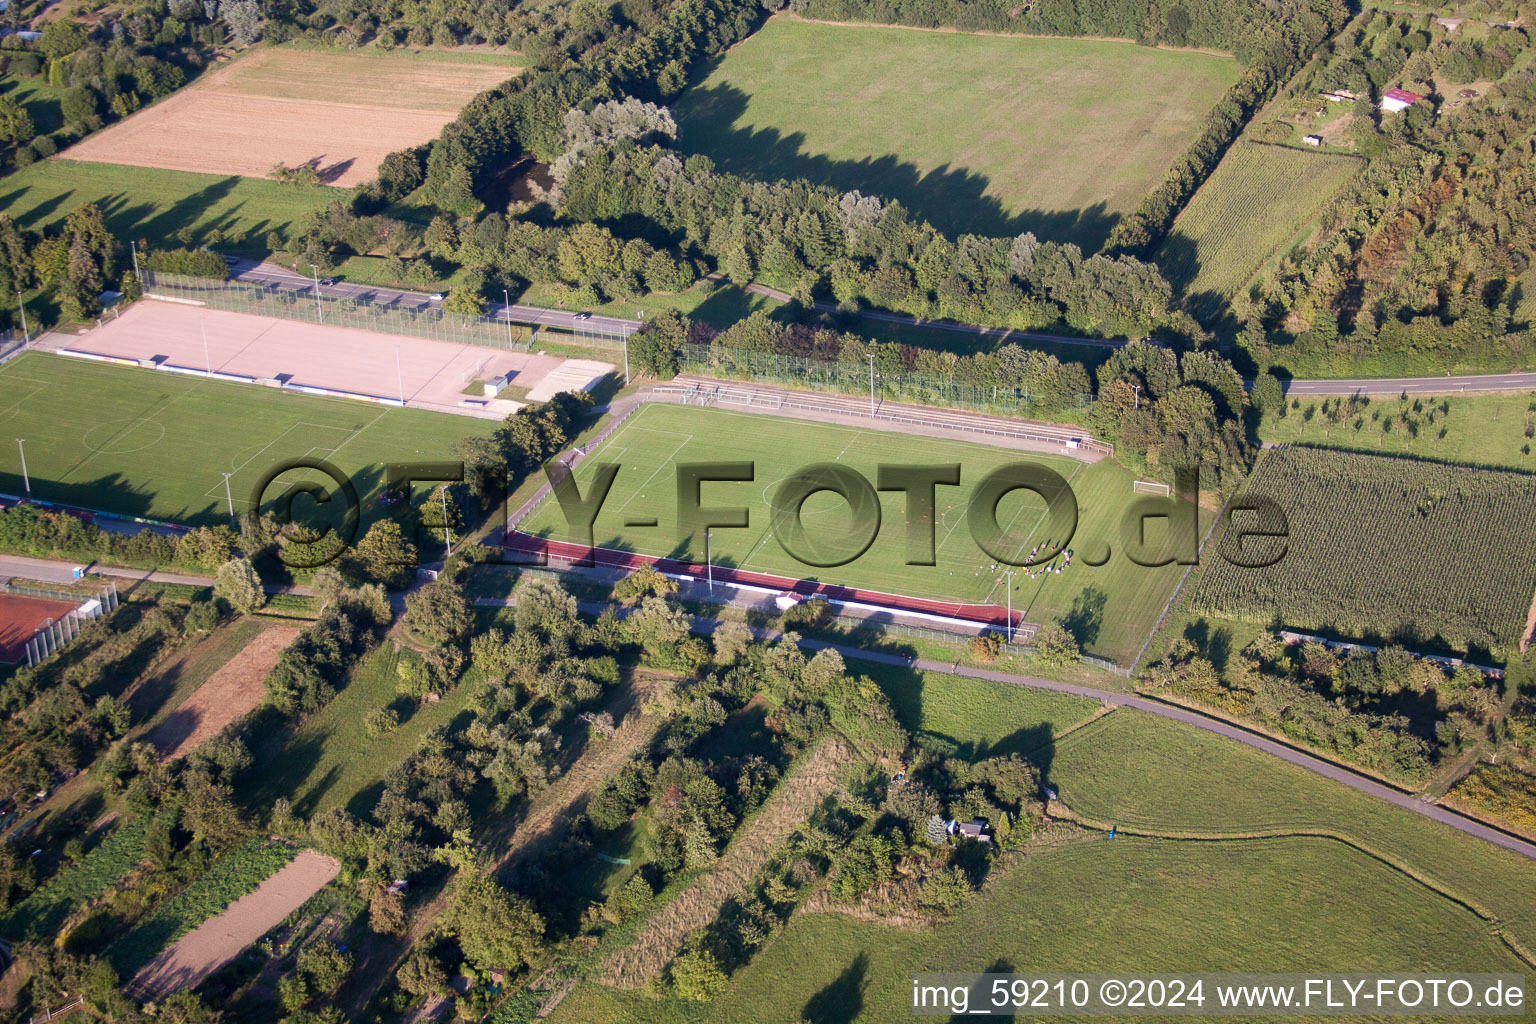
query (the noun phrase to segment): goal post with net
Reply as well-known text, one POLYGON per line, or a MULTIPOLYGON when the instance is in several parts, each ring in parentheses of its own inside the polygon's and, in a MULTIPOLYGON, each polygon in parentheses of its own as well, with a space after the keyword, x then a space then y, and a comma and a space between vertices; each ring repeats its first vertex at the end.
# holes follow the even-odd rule
POLYGON ((1165 483, 1141 480, 1135 480, 1133 484, 1133 493, 1141 493, 1156 494, 1164 496, 1171 496, 1171 486, 1165 483))

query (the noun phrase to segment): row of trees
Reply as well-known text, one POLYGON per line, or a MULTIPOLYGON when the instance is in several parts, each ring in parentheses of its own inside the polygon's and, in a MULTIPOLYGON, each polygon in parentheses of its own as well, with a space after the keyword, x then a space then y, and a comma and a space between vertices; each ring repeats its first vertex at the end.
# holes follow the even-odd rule
POLYGON ((1398 781, 1417 786, 1428 779, 1437 765, 1488 737, 1504 715, 1498 684, 1470 666, 1449 670, 1393 644, 1373 651, 1339 652, 1316 642, 1291 643, 1265 632, 1240 652, 1225 655, 1221 669, 1212 662, 1212 649, 1226 642, 1210 636, 1202 643, 1181 637, 1139 678, 1143 687, 1218 708, 1221 712, 1256 721, 1296 740, 1398 781))
POLYGON ((1029 329, 1063 321, 1086 335, 1143 337, 1162 326, 1178 331, 1193 325, 1170 312, 1171 289, 1154 266, 1129 258, 1085 257, 1076 245, 1041 241, 1030 232, 1011 239, 964 235, 951 240, 895 203, 793 180, 767 184, 717 172, 709 159, 626 142, 591 152, 566 177, 561 215, 574 220, 616 222, 703 254, 736 284, 760 282, 786 289, 808 307, 825 293, 852 308, 861 302, 926 317, 940 316, 969 323, 1029 329))
POLYGON ((564 150, 567 111, 626 96, 661 102, 680 93, 692 68, 746 37, 756 27, 765 10, 756 0, 676 0, 644 20, 648 29, 643 36, 616 35, 587 54, 583 62, 523 75, 474 99, 432 144, 426 167, 426 191, 437 207, 452 213, 473 213, 480 207, 474 193, 527 153, 552 164, 564 150))
MULTIPOLYGON (((1516 319, 1527 319, 1523 286, 1516 282, 1536 256, 1536 209, 1532 208, 1530 123, 1536 115, 1536 73, 1526 68, 1508 73, 1482 96, 1435 111, 1431 100, 1421 101, 1404 114, 1385 115, 1375 138, 1381 154, 1326 208, 1313 243, 1289 256, 1260 283, 1256 303, 1241 302, 1235 312, 1269 328, 1284 326, 1294 332, 1301 357, 1339 350, 1362 357, 1384 352, 1435 369, 1457 362, 1488 365, 1527 359, 1531 341, 1516 319)), ((1266 347, 1262 330, 1252 330, 1243 339, 1258 361, 1294 359, 1285 349, 1266 347)), ((1441 42, 1413 57, 1452 61, 1452 44, 1441 42)))
POLYGON ((58 229, 39 231, 23 229, 9 216, 0 212, 0 288, 13 295, 41 288, 53 290, 65 315, 78 320, 99 312, 101 290, 119 284, 119 245, 106 226, 101 210, 93 203, 86 203, 71 211, 58 229))
POLYGON ((49 20, 41 29, 41 38, 31 44, 8 38, 6 46, 30 48, 5 51, 6 72, 18 76, 43 76, 51 87, 63 90, 57 112, 62 123, 38 123, 13 99, 0 100, 0 142, 11 142, 10 161, 18 167, 54 153, 57 149, 179 89, 204 68, 214 49, 228 40, 244 46, 260 37, 261 7, 255 0, 172 0, 167 4, 140 5, 125 13, 91 24, 66 17, 49 20))
POLYGON ((1249 55, 1242 75, 1205 119, 1203 130, 1170 170, 1163 183, 1143 200, 1136 210, 1116 223, 1105 245, 1105 252, 1151 256, 1166 235, 1180 211, 1214 170, 1231 143, 1238 138, 1251 118, 1297 70, 1311 60, 1317 48, 1349 20, 1348 8, 1339 0, 1306 0, 1276 24, 1277 30, 1267 35, 1262 46, 1249 55))
POLYGON ((1145 44, 1206 47, 1230 51, 1245 63, 1284 31, 1283 26, 1312 8, 1307 1, 1268 5, 1250 0, 1183 0, 1169 5, 1141 0, 1102 0, 1093 4, 1067 0, 1039 0, 1026 6, 997 0, 790 0, 790 9, 816 19, 838 21, 855 20, 929 27, 952 27, 967 31, 1009 32, 1069 36, 1105 36, 1136 40, 1145 44))

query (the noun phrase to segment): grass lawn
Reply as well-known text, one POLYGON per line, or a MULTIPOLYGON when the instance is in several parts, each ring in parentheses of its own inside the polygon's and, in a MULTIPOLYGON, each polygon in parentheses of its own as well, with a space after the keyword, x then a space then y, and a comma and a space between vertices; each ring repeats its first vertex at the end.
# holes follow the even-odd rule
POLYGON ((1215 315, 1232 296, 1243 290, 1259 267, 1282 253, 1321 209, 1366 163, 1360 158, 1243 141, 1234 146, 1177 219, 1155 260, 1171 283, 1201 311, 1215 315))
MULTIPOLYGON (((878 1023, 903 1017, 911 974, 930 971, 1200 971, 1488 971, 1525 970, 1481 914, 1490 916, 1527 949, 1536 937, 1536 863, 1228 740, 1146 714, 1119 709, 1071 733, 1057 744, 1045 776, 1071 810, 1091 820, 1216 842, 1126 836, 1034 851, 947 924, 934 931, 898 929, 830 914, 799 915, 708 1005, 582 983, 551 1017, 552 1024, 621 1020, 651 1024, 792 1020, 878 1023)), ((981 709, 1008 706, 1018 691, 1003 684, 938 677, 908 701, 892 696, 907 725, 914 699, 924 721, 950 721, 957 741, 974 741, 996 731, 981 709)))
MULTIPOLYGON (((715 281, 700 281, 682 293, 654 293, 633 299, 611 301, 587 310, 600 315, 644 320, 666 310, 673 310, 722 330, 760 309, 772 312, 784 305, 771 297, 748 292, 737 285, 715 281)), ((570 290, 547 284, 534 284, 512 300, 517 303, 556 308, 568 306, 570 290)))
MULTIPOLYGON (((381 407, 348 400, 286 394, 269 389, 30 353, 0 368, 0 419, 15 436, 24 438, 32 492, 37 498, 118 513, 198 525, 228 522, 223 472, 231 472, 230 488, 237 512, 249 507, 252 489, 280 460, 309 454, 326 459, 351 476, 363 502, 365 526, 374 513, 371 499, 380 487, 385 462, 447 459, 453 442, 465 436, 490 433, 495 423, 445 414, 381 407)), ((23 487, 18 457, 0 463, 0 493, 21 494, 23 487)), ((273 498, 282 487, 274 485, 266 493, 273 498)))
MULTIPOLYGON (((1109 459, 1093 464, 948 440, 913 437, 712 409, 651 405, 634 414, 576 474, 582 495, 588 494, 597 464, 615 461, 621 468, 593 527, 596 543, 652 555, 683 556, 694 539, 680 535, 676 522, 676 463, 754 461, 754 482, 704 484, 703 505, 748 507, 748 528, 714 530, 711 555, 716 565, 902 594, 973 603, 1006 604, 1006 580, 972 538, 965 519, 972 488, 996 467, 1026 461, 1049 466, 1072 484, 1078 505, 1078 526, 1070 545, 1077 557, 1064 573, 1014 578, 1013 608, 1032 623, 1063 618, 1089 653, 1122 661, 1134 655, 1184 570, 1175 564, 1149 570, 1115 558, 1097 568, 1086 565, 1082 553, 1120 548, 1119 520, 1132 497, 1133 473, 1109 459), (879 463, 961 464, 961 486, 937 489, 934 566, 907 566, 904 498, 899 491, 882 494, 882 528, 865 554, 841 568, 815 568, 791 556, 778 543, 768 501, 780 482, 806 466, 834 461, 860 472, 873 486, 879 463), (655 527, 628 527, 626 522, 655 516, 655 527)), ((1045 504, 1033 493, 1018 491, 1004 497, 997 507, 997 521, 1019 538, 1020 556, 1048 539, 1045 504)), ((807 535, 826 552, 845 552, 848 546, 831 542, 851 524, 848 503, 833 493, 812 494, 800 511, 807 535)), ((558 503, 551 499, 524 522, 523 530, 562 541, 571 537, 558 503)))
POLYGON ((217 228, 226 239, 219 248, 266 254, 265 235, 272 230, 287 235, 306 215, 350 194, 349 190, 324 187, 305 189, 272 181, 53 158, 0 179, 0 210, 5 210, 24 227, 38 229, 59 225, 71 210, 90 201, 100 205, 112 233, 121 240, 145 239, 150 247, 174 247, 182 244, 174 237, 182 227, 191 228, 193 245, 209 244, 209 232, 217 228), (237 234, 244 242, 232 241, 237 234))
POLYGON ((1054 746, 1053 737, 1091 717, 1099 706, 1097 701, 1055 692, 999 684, 972 678, 851 660, 848 671, 874 679, 886 693, 901 724, 911 732, 950 742, 961 748, 961 756, 974 760, 1012 754, 1047 759, 1054 746))
POLYGON ((326 707, 302 724, 291 737, 279 737, 254 751, 256 762, 251 781, 242 792, 242 797, 251 807, 270 807, 280 796, 290 800, 296 812, 309 816, 340 806, 364 815, 378 798, 387 772, 417 750, 429 730, 467 724, 466 707, 476 687, 469 680, 453 688, 438 704, 423 704, 397 695, 397 658, 391 642, 387 641, 357 666, 347 683, 326 707), (396 730, 371 740, 366 736, 365 720, 373 710, 393 706, 403 722, 396 730), (360 807, 347 807, 359 796, 360 807))
POLYGON ((7 76, 0 78, 0 94, 16 99, 29 115, 38 134, 52 133, 63 127, 64 121, 61 108, 62 97, 65 90, 48 84, 45 76, 22 78, 7 76))
POLYGON ((723 169, 762 179, 802 177, 838 188, 895 199, 946 232, 1009 235, 1030 229, 1042 237, 1097 249, 1118 217, 1135 208, 1200 131, 1204 117, 1241 71, 1234 59, 1202 53, 1147 48, 1128 42, 918 31, 892 27, 815 24, 780 16, 732 50, 675 105, 682 148, 712 157, 723 169))
POLYGON ((706 1005, 583 984, 550 1017, 551 1024, 786 1021, 887 1022, 909 1018, 913 972, 1082 972, 1274 971, 1409 970, 1522 971, 1523 965, 1472 913, 1419 886, 1364 854, 1328 840, 1305 838, 1210 844, 1120 838, 1083 843, 1032 855, 949 922, 934 931, 898 930, 829 913, 796 917, 756 960, 738 973, 725 993, 706 1005))
POLYGON ((1084 816, 1128 828, 1241 837, 1255 832, 1322 831, 1337 835, 1415 873, 1443 891, 1497 918, 1528 949, 1536 942, 1536 862, 1423 817, 1393 807, 1256 750, 1186 725, 1121 709, 1087 726, 1060 742, 1049 777, 1067 806, 1084 816))
POLYGON ((1373 398, 1361 410, 1362 427, 1355 429, 1353 415, 1340 425, 1321 415, 1307 416, 1308 408, 1320 413, 1322 398, 1301 397, 1299 409, 1289 409, 1284 419, 1270 414, 1259 426, 1261 440, 1278 443, 1294 443, 1463 464, 1530 471, 1536 469, 1536 391, 1507 393, 1446 395, 1432 398, 1414 395, 1405 402, 1398 398, 1373 398), (1392 429, 1383 433, 1382 421, 1391 418, 1392 429), (1437 415, 1434 423, 1427 422, 1431 406, 1437 415), (1413 429, 1404 426, 1402 417, 1406 415, 1413 429))

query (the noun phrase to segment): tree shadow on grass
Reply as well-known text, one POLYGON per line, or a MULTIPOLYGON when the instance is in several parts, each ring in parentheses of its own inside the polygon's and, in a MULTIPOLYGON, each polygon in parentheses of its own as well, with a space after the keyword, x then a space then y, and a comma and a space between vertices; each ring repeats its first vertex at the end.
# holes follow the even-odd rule
POLYGON ((801 1012, 802 1020, 811 1024, 850 1024, 862 1013, 864 1006, 864 993, 868 983, 868 954, 860 952, 848 966, 830 983, 819 991, 808 1000, 801 1012))
MULTIPOLYGON (((680 142, 685 149, 709 154, 723 170, 760 180, 803 178, 841 190, 896 200, 913 213, 951 236, 970 232, 999 238, 1032 230, 1040 239, 1077 243, 1087 254, 1098 250, 1119 218, 1100 202, 1078 210, 1007 210, 998 198, 986 193, 991 179, 964 168, 945 165, 926 172, 893 154, 845 161, 804 153, 806 135, 798 132, 785 135, 775 128, 735 127, 747 113, 748 93, 724 84, 690 89, 680 142)), ((699 80, 706 79, 715 67, 702 68, 699 80)))

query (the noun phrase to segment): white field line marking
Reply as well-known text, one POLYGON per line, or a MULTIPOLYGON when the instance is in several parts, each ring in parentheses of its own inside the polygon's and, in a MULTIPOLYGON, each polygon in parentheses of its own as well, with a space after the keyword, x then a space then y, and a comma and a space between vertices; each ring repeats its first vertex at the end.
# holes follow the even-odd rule
MULTIPOLYGON (((737 564, 736 568, 746 571, 751 563, 752 555, 773 536, 780 522, 787 519, 790 513, 786 510, 783 514, 770 520, 767 530, 758 537, 737 564)), ((853 434, 840 452, 834 457, 833 462, 840 462, 842 455, 866 433, 855 428, 853 434)), ((818 477, 818 483, 827 477, 818 477)), ((768 573, 772 575, 780 575, 777 573, 768 573)))
MULTIPOLYGON (((242 473, 250 465, 294 431, 302 429, 313 431, 329 430, 354 435, 348 428, 311 423, 307 421, 299 421, 291 425, 240 463, 231 467, 231 479, 242 473)), ((223 479, 221 470, 219 480, 203 493, 203 497, 223 497, 223 479)), ((350 440, 351 436, 343 438, 340 444, 328 451, 333 453, 350 440)), ((240 499, 243 504, 250 505, 249 499, 240 499)), ((318 446, 311 446, 307 452, 314 452, 318 446)))

